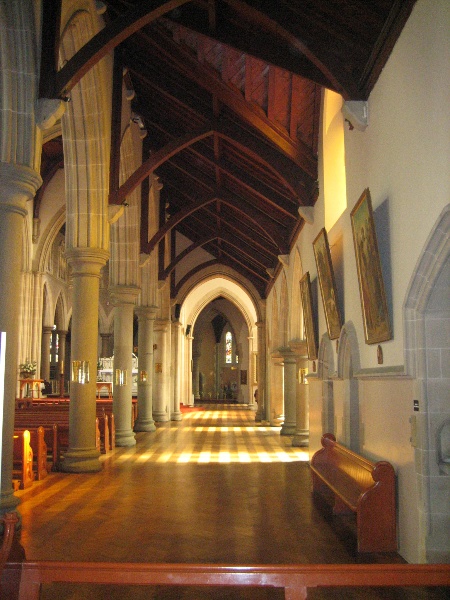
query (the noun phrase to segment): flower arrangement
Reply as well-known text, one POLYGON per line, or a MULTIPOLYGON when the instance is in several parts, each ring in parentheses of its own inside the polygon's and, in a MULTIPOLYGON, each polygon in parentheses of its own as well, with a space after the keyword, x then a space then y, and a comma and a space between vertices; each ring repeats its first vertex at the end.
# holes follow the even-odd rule
POLYGON ((19 365, 19 369, 21 373, 28 376, 33 375, 36 373, 36 365, 37 365, 36 361, 31 361, 31 362, 27 360, 26 362, 19 365))

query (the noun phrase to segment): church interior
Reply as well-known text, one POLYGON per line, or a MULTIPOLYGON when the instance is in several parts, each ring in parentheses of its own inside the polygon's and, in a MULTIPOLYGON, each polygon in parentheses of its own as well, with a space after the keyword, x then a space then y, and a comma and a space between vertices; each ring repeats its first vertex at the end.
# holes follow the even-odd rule
MULTIPOLYGON (((15 536, 0 588, 7 600, 20 596, 14 561, 68 561, 245 565, 398 565, 434 566, 450 586, 450 293, 450 116, 450 4, 445 0, 316 0, 284 2, 249 0, 0 0, 0 517, 16 515, 15 536)), ((280 588, 132 587, 43 584, 40 598, 269 599, 288 597, 280 588)), ((308 589, 308 598, 438 599, 449 591, 430 581, 430 587, 308 589)))

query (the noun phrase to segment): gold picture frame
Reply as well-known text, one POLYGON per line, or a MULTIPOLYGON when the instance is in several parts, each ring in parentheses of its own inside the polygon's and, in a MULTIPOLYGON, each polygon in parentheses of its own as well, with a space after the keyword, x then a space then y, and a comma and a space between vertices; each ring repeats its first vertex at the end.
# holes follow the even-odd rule
POLYGON ((303 310, 303 317, 307 348, 308 359, 313 360, 317 359, 317 347, 315 327, 313 317, 311 285, 309 272, 307 272, 300 281, 300 292, 303 310))
POLYGON ((319 283, 323 304, 328 333, 331 340, 339 338, 342 324, 339 308, 337 302, 337 293, 328 239, 326 230, 323 227, 313 242, 313 246, 317 269, 319 283))
POLYGON ((392 339, 392 335, 382 274, 371 200, 368 187, 362 194, 351 212, 351 219, 362 310, 366 344, 375 344, 392 339))

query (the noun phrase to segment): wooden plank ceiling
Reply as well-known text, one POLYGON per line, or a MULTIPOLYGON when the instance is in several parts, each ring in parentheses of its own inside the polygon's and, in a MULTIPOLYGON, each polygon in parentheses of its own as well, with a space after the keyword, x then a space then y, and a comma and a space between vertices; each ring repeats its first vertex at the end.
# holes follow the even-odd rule
MULTIPOLYGON (((119 48, 126 71, 125 85, 135 93, 131 106, 141 127, 146 129, 143 161, 153 161, 163 186, 161 196, 165 214, 161 233, 181 234, 191 242, 190 250, 202 246, 211 257, 203 266, 215 261, 230 266, 250 280, 265 298, 274 274, 280 266, 279 256, 288 253, 303 223, 298 211, 300 206, 313 206, 317 197, 317 154, 321 92, 323 86, 341 93, 344 99, 359 100, 367 99, 414 4, 414 0, 276 0, 200 0, 185 3, 151 22, 122 41, 119 48)), ((118 23, 141 4, 142 0, 105 0, 107 24, 118 23)), ((171 276, 173 295, 179 282, 175 278, 176 256, 173 252, 161 265, 160 278, 171 276)), ((144 235, 142 250, 149 252, 161 238, 150 240, 144 235)), ((112 194, 111 202, 123 201, 123 197, 112 194)))

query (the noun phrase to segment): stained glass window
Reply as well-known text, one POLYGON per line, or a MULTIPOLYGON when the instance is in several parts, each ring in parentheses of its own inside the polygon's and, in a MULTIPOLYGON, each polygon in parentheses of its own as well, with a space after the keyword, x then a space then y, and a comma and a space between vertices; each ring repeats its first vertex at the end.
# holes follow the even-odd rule
POLYGON ((232 363, 232 335, 230 331, 229 330, 226 334, 225 339, 225 362, 228 363, 232 363))

